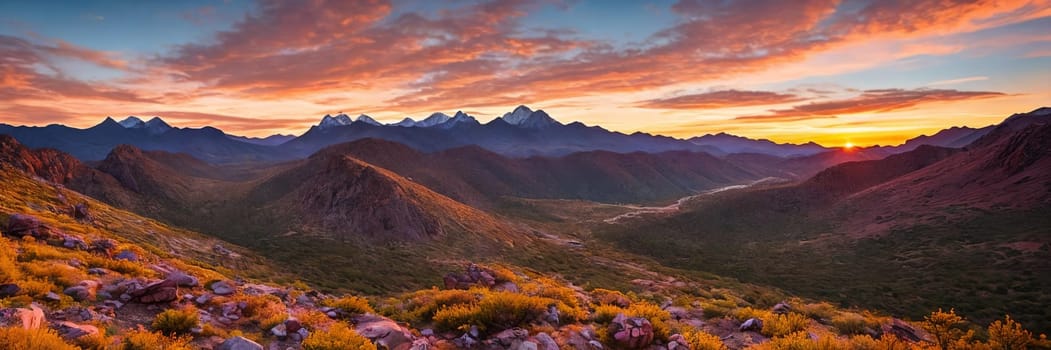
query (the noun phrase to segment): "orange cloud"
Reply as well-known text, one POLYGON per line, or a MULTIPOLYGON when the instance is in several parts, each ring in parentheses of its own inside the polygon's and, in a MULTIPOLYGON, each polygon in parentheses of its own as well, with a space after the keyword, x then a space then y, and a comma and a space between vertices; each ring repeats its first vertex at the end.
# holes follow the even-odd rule
POLYGON ((644 108, 665 109, 710 109, 747 106, 768 105, 802 101, 801 97, 795 95, 764 91, 723 90, 694 94, 682 95, 668 98, 640 101, 637 105, 644 108))
POLYGON ((787 109, 770 110, 770 114, 761 115, 739 116, 735 120, 760 122, 777 121, 794 121, 814 119, 834 118, 838 115, 874 112, 885 112, 904 109, 928 103, 990 98, 1002 96, 1007 96, 1003 93, 984 91, 963 91, 947 89, 917 89, 913 90, 895 89, 882 89, 878 90, 866 90, 859 96, 847 99, 817 102, 794 106, 787 109))

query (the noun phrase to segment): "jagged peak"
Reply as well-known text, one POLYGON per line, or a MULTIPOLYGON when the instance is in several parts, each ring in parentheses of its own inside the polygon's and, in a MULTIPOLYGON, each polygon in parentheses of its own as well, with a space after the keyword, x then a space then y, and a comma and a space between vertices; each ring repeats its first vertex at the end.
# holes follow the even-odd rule
POLYGON ((135 116, 129 116, 117 123, 126 128, 140 128, 145 127, 145 122, 139 118, 135 116))

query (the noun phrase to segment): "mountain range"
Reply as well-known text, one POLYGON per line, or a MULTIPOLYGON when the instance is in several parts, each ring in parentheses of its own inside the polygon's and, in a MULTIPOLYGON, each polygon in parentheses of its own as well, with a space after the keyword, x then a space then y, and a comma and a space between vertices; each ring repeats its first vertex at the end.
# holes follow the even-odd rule
MULTIPOLYGON (((299 136, 275 135, 264 138, 254 138, 232 135, 211 127, 195 128, 175 128, 156 116, 148 121, 132 116, 120 121, 108 118, 94 127, 78 129, 60 125, 33 127, 0 124, 0 133, 11 135, 27 146, 37 148, 53 148, 67 152, 84 161, 102 161, 116 145, 127 144, 141 149, 184 153, 211 163, 278 162, 301 159, 331 145, 368 138, 374 138, 397 142, 427 153, 474 145, 508 157, 523 158, 534 156, 558 157, 578 152, 605 151, 620 153, 644 152, 655 153, 674 151, 704 152, 720 157, 732 154, 759 154, 785 158, 808 157, 840 151, 811 143, 800 145, 775 143, 768 140, 755 140, 727 134, 706 135, 685 140, 637 132, 629 135, 579 123, 562 124, 543 111, 520 106, 512 111, 485 124, 460 110, 452 116, 437 112, 417 122, 409 118, 394 124, 383 124, 364 114, 354 119, 343 113, 324 116, 318 124, 299 136)), ((930 136, 914 138, 899 146, 858 149, 858 159, 864 159, 863 154, 879 157, 910 150, 922 144, 950 147, 961 147, 983 135, 989 128, 954 127, 930 136)))

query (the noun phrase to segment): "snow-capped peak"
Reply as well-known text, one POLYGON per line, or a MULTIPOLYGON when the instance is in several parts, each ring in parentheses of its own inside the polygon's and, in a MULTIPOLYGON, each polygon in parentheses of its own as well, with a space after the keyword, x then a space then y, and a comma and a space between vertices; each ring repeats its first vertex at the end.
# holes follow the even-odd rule
POLYGON ((127 118, 117 123, 123 127, 131 129, 134 128, 141 128, 145 126, 145 124, 142 120, 137 117, 133 116, 128 116, 127 118))
POLYGON ((503 120, 510 124, 515 125, 519 125, 527 119, 533 112, 531 109, 524 105, 520 105, 511 112, 505 113, 502 117, 503 120))
POLYGON ((341 113, 335 116, 327 115, 324 116, 318 126, 323 129, 327 128, 334 127, 349 125, 353 122, 349 116, 345 114, 341 113))
POLYGON ((429 127, 444 123, 452 119, 447 115, 441 112, 437 112, 432 114, 428 117, 422 121, 416 122, 414 126, 421 127, 429 127))
POLYGON ((360 114, 356 119, 355 122, 360 122, 372 125, 380 126, 382 124, 369 116, 364 114, 360 114))
POLYGON ((403 127, 412 127, 416 125, 416 121, 411 118, 407 117, 401 121, 397 123, 396 123, 392 125, 403 127))
POLYGON ((543 128, 554 125, 560 125, 562 124, 549 116, 545 111, 541 110, 536 110, 531 113, 528 117, 521 121, 517 124, 519 127, 536 129, 543 128))

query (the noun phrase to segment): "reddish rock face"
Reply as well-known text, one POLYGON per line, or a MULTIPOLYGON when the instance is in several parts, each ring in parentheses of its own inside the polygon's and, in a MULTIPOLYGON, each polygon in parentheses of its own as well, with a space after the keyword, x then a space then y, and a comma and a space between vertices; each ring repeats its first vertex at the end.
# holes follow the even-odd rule
POLYGON ((610 334, 612 334, 615 341, 621 348, 628 349, 643 349, 653 342, 654 338, 653 327, 651 323, 644 318, 629 318, 620 313, 612 322, 609 329, 610 334))
POLYGON ((54 234, 59 234, 58 230, 44 224, 37 218, 29 215, 19 214, 13 214, 8 219, 8 224, 2 233, 18 237, 27 236, 31 236, 37 239, 49 239, 54 234))
POLYGON ((75 158, 58 150, 47 149, 30 150, 8 135, 0 135, 0 163, 9 164, 16 168, 54 183, 64 183, 74 178, 76 172, 85 167, 75 158))
POLYGON ((178 297, 178 286, 176 281, 170 280, 162 280, 150 284, 140 289, 132 291, 128 293, 133 299, 132 300, 147 304, 170 302, 176 300, 178 297))

